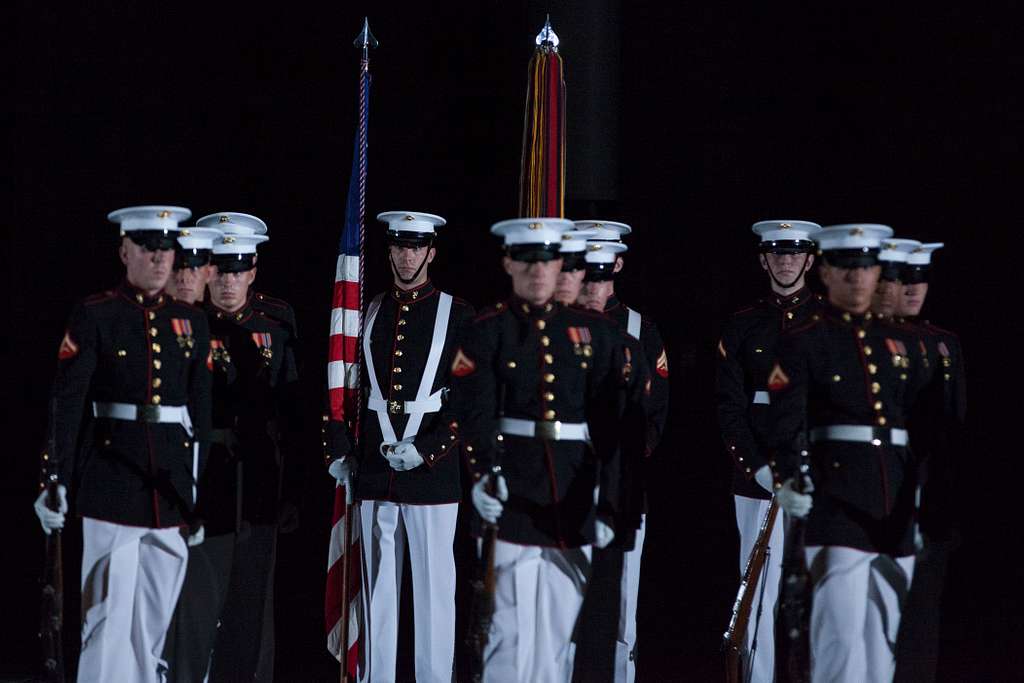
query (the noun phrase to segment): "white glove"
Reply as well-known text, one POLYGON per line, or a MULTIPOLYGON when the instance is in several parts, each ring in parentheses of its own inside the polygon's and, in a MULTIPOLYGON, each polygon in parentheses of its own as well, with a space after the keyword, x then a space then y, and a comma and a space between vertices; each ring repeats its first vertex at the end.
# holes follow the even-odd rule
POLYGON ((485 491, 492 475, 486 475, 474 484, 471 494, 473 504, 481 518, 489 523, 494 524, 503 512, 502 501, 508 500, 508 489, 504 477, 497 475, 496 498, 485 491))
POLYGON ((774 493, 774 479, 773 474, 769 465, 764 465, 755 473, 754 478, 757 484, 770 493, 774 493))
POLYGON ((199 545, 205 540, 205 530, 203 526, 200 526, 196 532, 188 536, 186 540, 188 547, 194 547, 199 545))
POLYGON ((36 514, 46 535, 50 535, 54 529, 58 530, 63 528, 65 523, 65 517, 68 507, 66 496, 66 487, 59 483, 57 488, 58 498, 58 511, 51 510, 47 505, 46 500, 48 493, 47 489, 42 490, 33 505, 36 514))
POLYGON ((347 457, 342 457, 331 462, 328 468, 328 473, 339 482, 343 482, 347 481, 351 474, 351 469, 349 465, 347 457))
POLYGON ((424 459, 418 451, 413 443, 403 441, 396 444, 385 456, 393 469, 400 472, 414 469, 423 463, 424 459))
POLYGON ((814 489, 813 484, 808 477, 805 482, 805 493, 798 493, 794 488, 795 479, 791 478, 785 481, 781 488, 777 490, 775 494, 780 507, 782 507, 784 511, 792 516, 800 518, 806 517, 813 505, 813 500, 810 494, 814 489))
POLYGON ((607 547, 614 539, 615 533, 608 525, 599 520, 595 522, 595 537, 594 546, 600 549, 607 547))

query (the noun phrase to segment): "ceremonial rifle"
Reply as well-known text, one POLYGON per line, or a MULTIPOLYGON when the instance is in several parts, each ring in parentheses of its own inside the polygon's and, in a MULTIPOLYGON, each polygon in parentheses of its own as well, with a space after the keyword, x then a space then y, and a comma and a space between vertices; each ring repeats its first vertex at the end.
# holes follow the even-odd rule
MULTIPOLYGON (((496 580, 494 554, 499 524, 483 521, 482 540, 480 548, 480 559, 471 582, 472 592, 472 609, 466 642, 471 652, 471 681, 478 683, 482 680, 484 669, 483 654, 488 642, 490 629, 495 607, 495 592, 496 580)), ((495 455, 487 487, 487 494, 497 497, 497 480, 501 473, 501 464, 504 454, 504 437, 500 432, 500 425, 499 431, 495 436, 495 455)), ((503 415, 505 388, 503 382, 499 388, 498 407, 498 423, 503 415)))
MULTIPOLYGON (((810 658, 809 625, 812 603, 812 581, 807 567, 804 542, 806 523, 806 518, 789 517, 782 563, 782 580, 775 632, 776 662, 775 680, 779 683, 810 683, 810 658)), ((805 493, 809 470, 807 449, 805 444, 800 451, 801 463, 794 487, 797 492, 805 493)))
POLYGON ((755 543, 748 559, 733 607, 731 619, 722 641, 722 648, 726 655, 726 683, 741 683, 749 681, 757 642, 757 626, 763 607, 763 600, 768 567, 771 554, 769 544, 778 511, 778 503, 773 495, 763 520, 755 543), (743 650, 754 600, 755 593, 760 594, 755 624, 755 634, 751 649, 744 661, 743 650))
MULTIPOLYGON (((63 683, 64 677, 62 632, 63 620, 63 587, 61 531, 55 528, 46 538, 46 549, 42 580, 40 624, 39 636, 41 641, 44 679, 47 683, 63 683)), ((51 399, 47 451, 43 455, 47 494, 46 503, 51 510, 58 511, 60 507, 58 489, 59 484, 57 472, 51 471, 55 461, 56 397, 51 399)))

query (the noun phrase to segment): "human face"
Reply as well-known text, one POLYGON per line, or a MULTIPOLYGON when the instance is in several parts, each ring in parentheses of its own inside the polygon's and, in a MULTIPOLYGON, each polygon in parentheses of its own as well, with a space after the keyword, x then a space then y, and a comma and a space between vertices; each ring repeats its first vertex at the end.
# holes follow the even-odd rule
POLYGON ((256 276, 256 268, 247 271, 239 272, 221 272, 217 270, 209 281, 209 286, 211 301, 217 307, 228 312, 235 312, 243 307, 248 297, 248 291, 256 276))
POLYGON ((900 308, 900 314, 906 316, 911 317, 919 315, 924 304, 928 290, 928 282, 922 282, 903 286, 900 308))
POLYGON ((124 237, 119 250, 120 259, 126 267, 126 278, 129 283, 150 296, 157 294, 164 288, 172 269, 174 257, 173 249, 150 251, 124 237))
POLYGON ((608 300, 614 292, 614 280, 607 280, 605 281, 587 282, 583 284, 579 303, 589 309, 601 312, 605 310, 608 300))
POLYGON ((534 306, 539 306, 549 302, 554 294, 558 277, 562 264, 561 258, 546 261, 526 262, 514 260, 506 256, 503 260, 504 270, 511 276, 514 294, 534 306))
POLYGON ((878 315, 891 316, 898 314, 902 297, 903 286, 898 281, 882 280, 880 279, 872 298, 871 310, 878 315))
POLYGON ((214 266, 207 265, 194 268, 185 267, 174 271, 172 275, 168 280, 166 288, 168 293, 175 298, 190 304, 194 304, 198 301, 202 300, 206 285, 210 278, 214 266))
POLYGON ((821 267, 820 272, 822 281, 827 289, 829 301, 837 307, 845 311, 856 314, 861 314, 867 311, 870 306, 881 272, 881 266, 877 265, 866 267, 842 268, 825 263, 821 267))
POLYGON ((773 289, 781 294, 787 294, 801 289, 804 285, 804 275, 813 263, 813 255, 802 253, 767 253, 761 255, 760 260, 763 269, 774 274, 775 278, 771 283, 773 289), (787 286, 784 291, 779 291, 780 287, 775 279, 787 286))
POLYGON ((389 245, 389 257, 396 287, 403 289, 413 289, 425 283, 427 279, 428 265, 432 262, 436 254, 436 249, 432 247, 422 246, 413 247, 409 246, 389 245), (416 274, 419 269, 419 273, 414 281, 406 283, 402 280, 408 281, 416 274), (424 264, 426 258, 426 264, 421 270, 420 266, 424 264))
POLYGON ((576 270, 559 272, 556 284, 555 299, 561 303, 568 305, 575 304, 579 298, 585 274, 585 269, 580 269, 576 270))

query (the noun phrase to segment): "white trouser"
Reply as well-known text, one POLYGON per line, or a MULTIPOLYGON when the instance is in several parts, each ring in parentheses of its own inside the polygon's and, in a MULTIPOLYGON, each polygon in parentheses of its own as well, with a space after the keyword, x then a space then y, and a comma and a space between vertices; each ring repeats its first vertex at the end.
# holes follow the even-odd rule
POLYGON ((453 545, 459 503, 435 505, 408 505, 377 501, 363 501, 360 505, 365 572, 364 581, 365 646, 367 650, 367 666, 360 673, 360 680, 381 683, 395 682, 397 651, 399 610, 405 543, 408 542, 412 577, 414 618, 415 678, 420 683, 451 683, 454 658, 455 628, 455 569, 453 545))
POLYGON ((840 546, 808 546, 805 552, 814 585, 810 630, 812 682, 880 683, 892 681, 895 669, 895 649, 902 604, 910 585, 914 564, 914 556, 896 558, 840 546))
POLYGON ((636 638, 636 615, 642 554, 646 528, 646 514, 642 514, 640 527, 636 533, 634 548, 624 554, 620 590, 620 609, 614 668, 614 682, 619 683, 634 683, 636 672, 635 654, 636 638))
POLYGON ((78 682, 114 681, 129 683, 144 683, 162 681, 166 665, 162 658, 165 639, 185 576, 188 552, 186 543, 178 528, 157 529, 121 525, 89 518, 83 518, 82 597, 82 648, 79 661, 78 682))
MULTIPOLYGON (((759 576, 755 592, 744 645, 744 666, 749 666, 751 672, 750 683, 771 683, 774 678, 774 649, 775 611, 780 587, 784 541, 783 513, 780 509, 772 529, 769 542, 770 555, 766 571, 759 576), (757 645, 754 651, 752 667, 749 658, 756 631, 757 645), (757 613, 760 608, 761 615, 759 619, 757 613)), ((769 499, 759 499, 734 495, 737 526, 740 538, 739 553, 739 568, 742 577, 770 503, 769 499)))
POLYGON ((496 541, 494 550, 496 579, 495 608, 487 645, 484 652, 484 683, 568 683, 572 676, 574 649, 571 639, 582 603, 590 570, 591 546, 565 550, 536 546, 528 546, 496 541))

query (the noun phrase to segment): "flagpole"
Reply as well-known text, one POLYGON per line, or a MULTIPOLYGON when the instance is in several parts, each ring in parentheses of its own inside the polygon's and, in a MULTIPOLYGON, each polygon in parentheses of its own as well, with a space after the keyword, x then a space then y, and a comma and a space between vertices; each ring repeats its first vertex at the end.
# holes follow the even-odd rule
MULTIPOLYGON (((368 89, 369 73, 369 49, 378 44, 370 30, 367 17, 364 17, 363 28, 352 44, 361 51, 359 85, 358 158, 358 209, 357 214, 359 241, 358 333, 356 348, 357 368, 362 366, 364 292, 363 288, 365 263, 365 210, 366 206, 368 89)), ((351 478, 346 480, 345 504, 344 547, 347 552, 343 563, 341 575, 342 587, 341 647, 340 678, 341 683, 349 683, 355 680, 355 671, 349 672, 349 635, 351 608, 349 592, 351 558, 353 515, 354 507, 351 478)), ((353 442, 358 445, 361 417, 361 395, 355 400, 355 412, 352 423, 353 442)))

